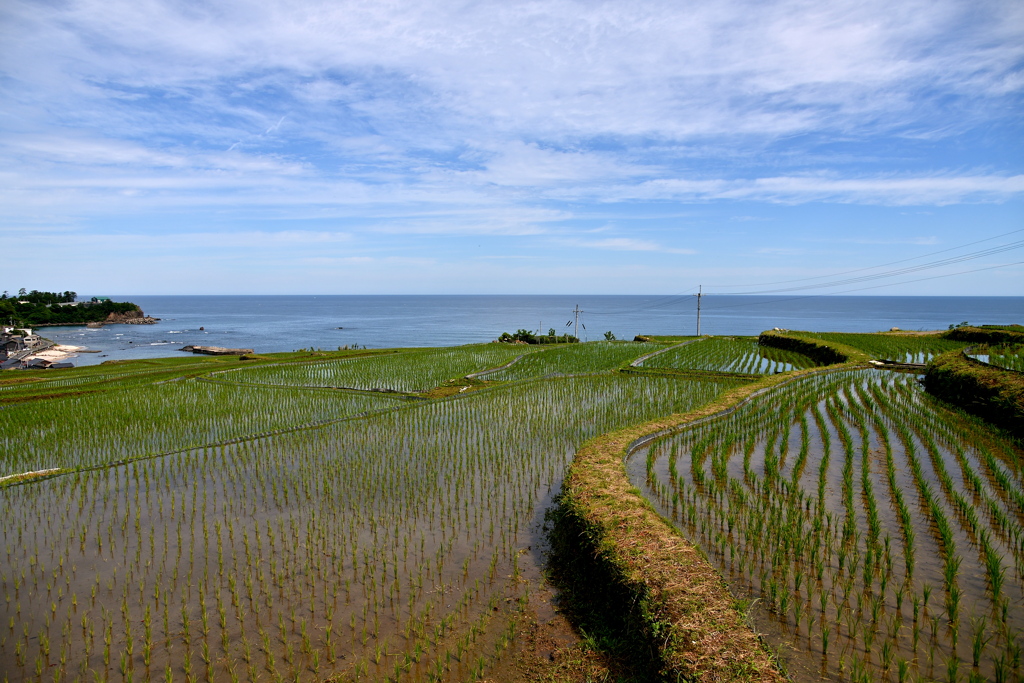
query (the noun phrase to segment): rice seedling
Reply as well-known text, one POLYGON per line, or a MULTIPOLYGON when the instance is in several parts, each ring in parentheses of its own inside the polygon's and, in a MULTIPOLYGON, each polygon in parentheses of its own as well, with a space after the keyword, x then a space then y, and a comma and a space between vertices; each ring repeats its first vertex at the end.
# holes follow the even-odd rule
POLYGON ((1014 494, 1022 485, 1019 448, 973 418, 951 411, 925 396, 909 376, 864 370, 810 376, 766 392, 734 412, 655 441, 628 461, 631 478, 736 584, 736 590, 761 600, 778 626, 767 636, 774 645, 795 653, 806 652, 793 638, 799 633, 800 609, 810 610, 808 620, 819 622, 825 672, 845 676, 878 677, 931 677, 934 659, 955 677, 966 666, 986 677, 995 676, 1004 647, 995 645, 992 632, 1017 650, 1024 617, 1000 606, 1023 598, 1019 567, 1011 582, 1005 558, 1019 556, 1024 511, 1014 494), (730 535, 707 533, 707 525, 729 518, 730 535), (820 595, 815 600, 805 587, 809 567, 820 595), (873 656, 850 658, 849 652, 871 652, 873 656))
POLYGON ((538 345, 513 345, 492 343, 472 346, 400 351, 396 353, 307 363, 288 363, 258 366, 219 372, 215 377, 238 383, 299 387, 322 387, 411 392, 428 390, 449 380, 504 365, 521 356, 527 356, 546 348, 538 345))
MULTIPOLYGON (((313 388, 285 388, 189 380, 51 401, 71 405, 62 424, 22 439, 13 420, 3 438, 46 443, 79 472, 0 490, 1 541, 8 549, 0 582, 11 600, 0 601, 0 621, 27 639, 0 639, 0 661, 25 661, 17 679, 32 677, 32 662, 72 672, 85 665, 114 678, 233 681, 237 678, 308 681, 351 675, 421 680, 428 670, 459 681, 492 665, 503 626, 491 616, 504 595, 516 595, 528 540, 577 445, 604 431, 698 406, 731 385, 725 381, 695 381, 609 374, 508 384, 443 400, 410 402, 313 388), (94 650, 80 629, 61 628, 73 618, 100 632, 94 650), (27 649, 29 634, 46 634, 47 650, 27 649), (90 599, 60 599, 73 593, 90 599)), ((595 345, 592 360, 580 357, 576 366, 601 367, 610 357, 606 347, 595 345)), ((468 359, 459 369, 495 362, 489 357, 468 359)))
POLYGON ((518 381, 542 377, 598 372, 612 370, 644 355, 663 348, 661 344, 628 342, 591 342, 584 344, 575 344, 550 347, 539 353, 533 353, 520 359, 508 367, 494 372, 481 373, 480 377, 494 381, 518 381))
POLYGON ((657 367, 692 370, 736 373, 754 375, 773 374, 790 370, 816 366, 815 362, 799 353, 758 345, 756 338, 711 337, 670 349, 643 362, 644 367, 657 367))
POLYGON ((232 386, 195 380, 187 380, 168 384, 133 387, 124 391, 9 404, 0 413, 0 443, 8 456, 0 460, 0 476, 48 468, 73 468, 90 467, 244 437, 394 407, 396 399, 347 393, 232 386))
POLYGON ((1013 345, 1009 345, 971 347, 969 351, 970 356, 984 363, 1024 373, 1024 348, 1020 345, 1013 345))

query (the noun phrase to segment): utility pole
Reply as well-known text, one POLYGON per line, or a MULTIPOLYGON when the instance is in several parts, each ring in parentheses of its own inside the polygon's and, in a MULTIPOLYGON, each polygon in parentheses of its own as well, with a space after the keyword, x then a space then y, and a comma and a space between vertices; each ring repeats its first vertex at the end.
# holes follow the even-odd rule
POLYGON ((700 326, 701 316, 701 309, 702 287, 700 284, 698 294, 692 295, 697 297, 697 337, 701 336, 700 326))
MULTIPOLYGON (((584 312, 579 308, 578 303, 574 309, 575 319, 574 336, 578 339, 579 316, 584 312)), ((574 321, 570 321, 567 325, 572 323, 574 321)))

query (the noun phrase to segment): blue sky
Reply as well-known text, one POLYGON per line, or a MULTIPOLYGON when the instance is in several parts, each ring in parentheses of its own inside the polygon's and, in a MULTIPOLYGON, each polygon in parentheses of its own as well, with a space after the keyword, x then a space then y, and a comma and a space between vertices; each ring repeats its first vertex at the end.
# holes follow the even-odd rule
POLYGON ((1024 295, 1024 214, 1024 5, 1018 1, 660 2, 318 2, 266 0, 258 3, 145 0, 6 1, 0 7, 0 228, 5 257, 1 287, 146 294, 237 293, 681 293, 696 290, 752 294, 777 288, 766 283, 809 278, 806 293, 1024 295), (871 276, 1017 243, 1016 247, 906 274, 830 287, 856 268, 871 276))

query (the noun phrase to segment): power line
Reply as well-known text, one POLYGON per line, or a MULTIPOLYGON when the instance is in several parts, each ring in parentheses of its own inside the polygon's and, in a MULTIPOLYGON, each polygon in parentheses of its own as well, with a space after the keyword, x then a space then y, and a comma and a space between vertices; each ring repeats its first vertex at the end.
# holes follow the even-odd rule
MULTIPOLYGON (((751 296, 837 287, 904 275, 994 255, 1024 247, 1024 239, 956 256, 898 269, 834 281, 787 288, 732 293, 732 295, 747 295, 751 296)), ((950 252, 1022 232, 1024 229, 1018 229, 930 253, 868 267, 838 272, 832 274, 752 285, 717 285, 721 288, 734 288, 805 282, 874 270, 950 252)), ((729 308, 738 306, 766 304, 781 301, 788 301, 860 291, 948 277, 1018 264, 1013 263, 969 270, 906 281, 896 282, 869 287, 769 301, 738 304, 715 308, 729 308)), ((692 288, 678 294, 664 296, 642 305, 619 309, 607 309, 595 312, 604 315, 614 315, 667 307, 679 304, 687 300, 688 295, 698 296, 692 288)), ((697 287, 700 296, 709 296, 702 293, 702 287, 697 287)))
POLYGON ((717 285, 717 287, 724 288, 755 287, 759 287, 798 282, 833 277, 876 269, 888 266, 929 257, 971 246, 1021 232, 1024 232, 1024 228, 1016 230, 937 251, 917 256, 868 267, 861 268, 824 275, 780 281, 756 284, 740 285, 717 285))
POLYGON ((1024 247, 1024 240, 1019 241, 949 258, 899 269, 868 275, 823 283, 769 290, 763 290, 752 292, 741 292, 745 294, 767 294, 842 286, 903 275, 924 270, 945 266, 989 256, 1024 247))
MULTIPOLYGON (((906 284, 942 278, 1024 264, 1024 261, 1003 264, 944 274, 904 281, 858 288, 827 294, 816 294, 763 301, 756 301, 720 306, 716 306, 716 310, 720 309, 741 307, 763 305, 836 295, 906 284)), ((732 294, 727 296, 753 296, 755 295, 732 294)))

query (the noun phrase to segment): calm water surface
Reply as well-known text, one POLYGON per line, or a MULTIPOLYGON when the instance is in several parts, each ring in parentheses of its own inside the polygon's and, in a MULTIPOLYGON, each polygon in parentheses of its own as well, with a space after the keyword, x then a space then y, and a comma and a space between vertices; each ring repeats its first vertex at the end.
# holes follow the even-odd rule
MULTIPOLYGON (((690 335, 697 333, 696 297, 690 296, 522 295, 252 296, 119 296, 114 300, 135 302, 161 323, 148 326, 114 325, 98 329, 79 327, 39 328, 40 334, 60 343, 96 349, 101 353, 82 354, 72 361, 82 366, 112 359, 174 356, 183 345, 191 344, 249 348, 265 353, 311 348, 333 349, 352 344, 373 348, 457 345, 491 341, 507 330, 573 331, 575 306, 581 308, 579 337, 584 341, 600 339, 610 330, 620 339, 630 339, 637 334, 690 335)), ((785 299, 761 296, 720 296, 702 298, 701 333, 719 335, 754 335, 772 327, 821 331, 872 332, 897 327, 910 330, 946 329, 950 323, 1024 323, 1024 297, 816 297, 785 299)))

